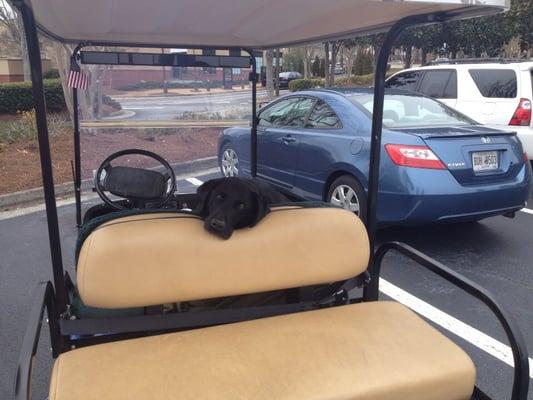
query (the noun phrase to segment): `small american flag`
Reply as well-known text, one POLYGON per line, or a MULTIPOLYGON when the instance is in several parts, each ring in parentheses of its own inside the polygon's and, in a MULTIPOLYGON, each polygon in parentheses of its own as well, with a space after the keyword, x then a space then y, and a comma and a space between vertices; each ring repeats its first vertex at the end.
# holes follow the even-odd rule
POLYGON ((82 90, 86 90, 89 85, 89 81, 88 77, 84 74, 73 56, 70 63, 70 69, 67 81, 67 85, 70 87, 75 88, 82 90))

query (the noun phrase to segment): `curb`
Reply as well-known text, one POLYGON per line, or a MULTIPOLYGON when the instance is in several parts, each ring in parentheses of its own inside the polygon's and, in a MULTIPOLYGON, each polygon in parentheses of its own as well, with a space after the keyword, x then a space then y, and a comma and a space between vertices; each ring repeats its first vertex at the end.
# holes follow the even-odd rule
MULTIPOLYGON (((0 195, 0 209, 3 209, 28 203, 43 199, 44 195, 42 186, 37 188, 0 195)), ((174 170, 176 175, 181 175, 191 173, 197 170, 216 168, 218 165, 217 157, 208 157, 177 164, 171 164, 174 170)), ((61 184, 55 185, 55 193, 56 197, 62 197, 74 194, 74 185, 72 181, 61 184)), ((81 187, 82 191, 91 191, 93 184, 93 179, 86 179, 82 181, 81 187)))
POLYGON ((129 110, 121 110, 119 111, 111 114, 106 117, 102 117, 101 121, 110 121, 115 120, 128 119, 133 117, 137 114, 133 111, 129 110))

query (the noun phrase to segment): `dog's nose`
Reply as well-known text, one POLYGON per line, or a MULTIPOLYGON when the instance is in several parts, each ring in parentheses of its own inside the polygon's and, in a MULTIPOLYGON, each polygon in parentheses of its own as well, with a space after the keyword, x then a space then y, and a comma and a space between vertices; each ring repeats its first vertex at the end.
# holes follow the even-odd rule
POLYGON ((216 230, 224 230, 226 226, 226 224, 224 220, 213 218, 210 223, 211 227, 216 230))

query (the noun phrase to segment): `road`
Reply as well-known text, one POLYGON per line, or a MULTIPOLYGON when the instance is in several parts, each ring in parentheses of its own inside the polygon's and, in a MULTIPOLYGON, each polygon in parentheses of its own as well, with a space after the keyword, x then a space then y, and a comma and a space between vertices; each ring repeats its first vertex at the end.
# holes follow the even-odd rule
MULTIPOLYGON (((533 223, 533 212, 518 212, 515 220, 497 216, 478 223, 432 226, 417 228, 390 228, 379 232, 379 241, 399 240, 410 244, 492 291, 517 322, 531 351, 533 351, 533 272, 532 264, 533 252, 531 227, 533 223)), ((505 361, 505 335, 487 309, 454 287, 396 254, 392 254, 385 259, 382 276, 385 280, 382 285, 383 297, 396 297, 419 309, 435 326, 463 347, 472 357, 478 368, 478 385, 496 399, 509 399, 512 369, 505 361), (451 333, 439 325, 445 325, 456 334, 451 333), (426 303, 433 305, 434 309, 428 307, 426 303)), ((20 347, 31 304, 30 292, 37 281, 50 279, 50 258, 47 241, 45 211, 33 209, 31 213, 17 215, 0 213, 0 295, 0 352, 3 362, 0 371, 0 399, 8 398, 11 389, 20 347)), ((73 255, 77 232, 74 226, 74 208, 71 203, 58 207, 65 267, 72 272, 73 255)), ((51 362, 48 350, 48 337, 45 331, 41 337, 40 350, 35 369, 35 398, 45 398, 51 362)), ((214 171, 179 180, 178 187, 181 192, 192 192, 200 183, 219 175, 214 171)), ((530 393, 533 388, 530 380, 530 393)))
MULTIPOLYGON (((202 112, 215 113, 230 113, 240 112, 245 119, 247 113, 251 113, 251 103, 252 101, 251 90, 244 90, 225 93, 199 94, 188 95, 162 96, 122 97, 113 97, 113 99, 119 102, 124 110, 134 111, 136 115, 131 118, 137 120, 174 120, 183 114, 194 113, 197 115, 202 112)), ((266 91, 260 90, 257 97, 259 102, 266 98, 266 91)))

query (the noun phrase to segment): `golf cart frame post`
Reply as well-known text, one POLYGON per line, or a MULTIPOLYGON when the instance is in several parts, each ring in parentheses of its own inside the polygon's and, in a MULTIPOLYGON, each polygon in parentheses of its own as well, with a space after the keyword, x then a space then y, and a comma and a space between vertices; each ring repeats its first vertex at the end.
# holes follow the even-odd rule
MULTIPOLYGON (((45 306, 48 313, 52 345, 52 353, 54 357, 74 346, 78 347, 159 332, 202 326, 300 311, 306 307, 290 305, 260 310, 256 308, 233 310, 220 314, 213 312, 202 313, 194 318, 181 315, 167 316, 149 315, 140 317, 104 318, 99 327, 96 320, 69 320, 67 302, 69 282, 65 275, 61 255, 59 225, 57 216, 43 86, 37 27, 31 7, 22 0, 13 3, 20 10, 23 19, 30 62, 37 123, 39 144, 52 262, 54 285, 49 282, 40 284, 35 293, 36 301, 32 309, 30 322, 23 343, 15 388, 15 399, 27 399, 30 389, 32 361, 36 351, 40 329, 45 306), (102 325, 125 326, 124 333, 113 334, 83 339, 72 336, 77 332, 101 332, 102 325)), ((457 14, 441 12, 404 18, 395 23, 387 34, 380 53, 375 73, 374 108, 371 143, 372 147, 370 160, 368 229, 372 252, 369 270, 372 280, 364 291, 363 297, 349 302, 377 300, 379 287, 379 271, 384 256, 390 249, 396 249, 484 302, 493 312, 502 324, 512 347, 515 364, 512 400, 526 400, 529 381, 529 367, 527 353, 523 340, 515 325, 488 292, 472 282, 406 245, 398 243, 386 243, 374 251, 374 241, 377 225, 376 216, 379 179, 379 165, 385 77, 388 54, 393 43, 402 30, 409 26, 443 21, 456 17, 457 14)), ((256 90, 257 77, 254 50, 243 49, 250 54, 252 93, 251 166, 252 177, 257 175, 257 130, 256 90)), ((76 199, 81 221, 81 181, 79 141, 79 124, 77 104, 77 91, 74 91, 75 116, 74 121, 77 140, 75 144, 76 162, 75 182, 78 194, 76 199)), ((136 46, 161 48, 169 45, 156 45, 98 42, 87 42, 78 46, 76 53, 85 45, 136 46)), ((198 48, 223 48, 215 46, 194 46, 198 48)))

